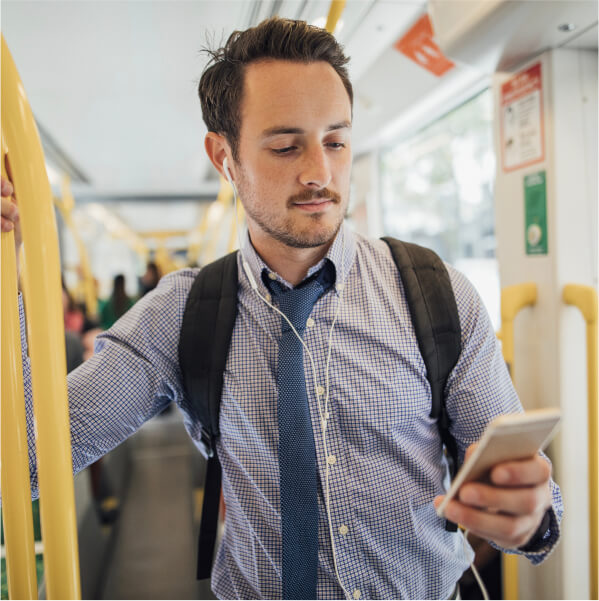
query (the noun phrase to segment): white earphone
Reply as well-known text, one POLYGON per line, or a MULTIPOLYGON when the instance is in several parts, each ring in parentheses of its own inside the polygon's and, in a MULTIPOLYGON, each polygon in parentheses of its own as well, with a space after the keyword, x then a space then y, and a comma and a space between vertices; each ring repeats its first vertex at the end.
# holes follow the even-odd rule
MULTIPOLYGON (((237 189, 230 173, 228 163, 228 159, 226 156, 222 164, 223 169, 226 178, 232 187, 234 194, 235 215, 238 215, 237 207, 238 197, 237 189)), ((241 253, 242 265, 252 288, 258 293, 258 286, 251 270, 243 254, 241 253)), ((240 224, 237 224, 237 230, 238 244, 240 251, 242 247, 240 233, 240 224)))

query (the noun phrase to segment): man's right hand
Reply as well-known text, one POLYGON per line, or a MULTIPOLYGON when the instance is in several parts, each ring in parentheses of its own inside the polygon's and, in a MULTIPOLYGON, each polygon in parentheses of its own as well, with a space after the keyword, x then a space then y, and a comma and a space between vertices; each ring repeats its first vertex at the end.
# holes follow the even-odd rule
POLYGON ((12 184, 2 176, 1 181, 1 232, 8 232, 14 230, 15 238, 15 244, 17 255, 17 261, 22 240, 19 213, 12 184))

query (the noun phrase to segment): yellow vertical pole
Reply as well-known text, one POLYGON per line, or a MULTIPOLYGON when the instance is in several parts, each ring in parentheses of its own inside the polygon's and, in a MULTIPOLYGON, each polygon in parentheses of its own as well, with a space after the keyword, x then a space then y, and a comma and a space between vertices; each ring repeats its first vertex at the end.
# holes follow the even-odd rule
POLYGON ((27 301, 27 319, 37 437, 36 437, 41 523, 44 540, 44 561, 47 599, 80 599, 79 567, 66 380, 66 364, 60 277, 60 263, 52 194, 46 173, 42 149, 34 119, 16 68, 3 36, 2 39, 1 69, 2 130, 10 160, 13 182, 19 201, 21 224, 27 263, 24 280, 24 288, 27 301))
POLYGON ((335 30, 338 21, 344 9, 347 0, 332 0, 329 11, 325 28, 328 32, 333 33, 335 30))
MULTIPOLYGON (((517 285, 510 286, 503 289, 501 295, 501 338, 503 355, 513 380, 514 377, 514 320, 519 311, 525 307, 534 305, 537 300, 537 286, 533 283, 525 283, 517 285)), ((518 573, 518 556, 509 554, 502 554, 502 574, 503 598, 507 600, 514 600, 518 599, 519 578, 518 573)))
POLYGON ((55 203, 74 239, 78 250, 79 259, 83 278, 84 290, 84 297, 87 313, 91 317, 97 316, 97 300, 94 280, 86 247, 74 224, 72 214, 75 203, 71 190, 69 177, 65 174, 62 179, 62 199, 55 198, 55 203))
MULTIPOLYGON (((18 291, 14 231, 1 233, 1 328, 1 407, 0 414, 1 434, 1 472, 2 506, 6 552, 6 565, 9 599, 37 599, 37 586, 28 453, 22 371, 21 347, 17 295, 18 291)), ((6 178, 5 162, 6 148, 2 138, 2 175, 6 178)))
POLYGON ((590 599, 599 599, 599 587, 598 582, 599 572, 599 439, 598 378, 597 372, 598 360, 597 352, 598 336, 597 332, 598 306, 597 291, 589 286, 569 284, 563 288, 563 299, 566 304, 575 305, 581 312, 586 322, 587 352, 588 408, 588 438, 589 452, 588 469, 589 473, 590 553, 590 599))

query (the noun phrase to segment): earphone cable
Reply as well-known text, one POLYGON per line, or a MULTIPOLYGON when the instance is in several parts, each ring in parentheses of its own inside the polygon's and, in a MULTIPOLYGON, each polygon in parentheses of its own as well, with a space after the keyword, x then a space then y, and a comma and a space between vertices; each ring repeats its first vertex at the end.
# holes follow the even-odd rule
MULTIPOLYGON (((239 251, 241 255, 241 261, 251 286, 263 302, 269 307, 284 318, 304 348, 309 359, 313 378, 314 389, 319 413, 324 455, 325 471, 325 507, 330 536, 334 570, 338 581, 347 599, 351 598, 350 594, 343 584, 338 568, 330 506, 329 481, 330 468, 328 462, 328 451, 326 435, 328 420, 328 409, 330 389, 330 382, 329 373, 333 332, 340 310, 345 287, 343 284, 339 292, 339 300, 329 334, 328 341, 327 358, 325 370, 325 389, 324 410, 322 405, 314 359, 310 350, 287 316, 264 296, 260 292, 247 262, 243 256, 242 250, 240 231, 237 189, 229 173, 226 158, 223 165, 225 173, 234 193, 235 221, 239 251)), ((342 256, 345 260, 345 232, 342 231, 342 256)))

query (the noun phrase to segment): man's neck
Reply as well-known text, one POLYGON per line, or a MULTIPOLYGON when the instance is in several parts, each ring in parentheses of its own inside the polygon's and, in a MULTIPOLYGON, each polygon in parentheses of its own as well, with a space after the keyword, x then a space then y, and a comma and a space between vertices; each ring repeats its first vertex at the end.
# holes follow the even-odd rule
POLYGON ((253 247, 268 267, 294 286, 300 283, 306 276, 309 269, 324 258, 334 239, 321 246, 310 248, 298 248, 290 247, 279 241, 268 236, 253 235, 250 231, 250 236, 253 247))

